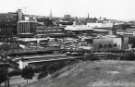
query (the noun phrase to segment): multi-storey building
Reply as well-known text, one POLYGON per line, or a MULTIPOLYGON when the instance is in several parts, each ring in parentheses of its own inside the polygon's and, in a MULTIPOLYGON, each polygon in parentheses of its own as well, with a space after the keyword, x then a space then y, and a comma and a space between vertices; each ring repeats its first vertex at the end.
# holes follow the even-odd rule
POLYGON ((31 34, 34 34, 36 32, 36 28, 37 22, 33 21, 26 21, 22 20, 24 21, 18 21, 17 26, 17 32, 18 36, 20 34, 29 34, 27 33, 31 34))
POLYGON ((18 11, 13 13, 14 12, 4 13, 0 13, 0 36, 5 36, 16 35, 17 33, 17 24, 18 20, 22 20, 23 18, 23 14, 21 10, 19 9, 18 11))
POLYGON ((0 35, 11 35, 16 34, 16 28, 17 18, 17 14, 11 13, 2 13, 4 14, 0 14, 0 35))

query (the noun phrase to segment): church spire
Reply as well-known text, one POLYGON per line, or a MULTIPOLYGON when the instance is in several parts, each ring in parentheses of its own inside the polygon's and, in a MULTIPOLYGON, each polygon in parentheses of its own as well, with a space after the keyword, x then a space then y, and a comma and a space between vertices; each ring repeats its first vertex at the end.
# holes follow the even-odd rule
POLYGON ((89 18, 89 12, 88 14, 88 20, 89 18))
POLYGON ((52 20, 52 8, 50 11, 49 19, 52 20))

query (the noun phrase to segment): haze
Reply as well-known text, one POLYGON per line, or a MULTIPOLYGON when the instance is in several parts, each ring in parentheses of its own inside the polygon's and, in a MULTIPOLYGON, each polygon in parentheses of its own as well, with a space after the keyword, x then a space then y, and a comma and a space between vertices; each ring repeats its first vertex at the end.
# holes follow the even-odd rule
POLYGON ((1 0, 0 7, 0 13, 13 11, 13 12, 17 10, 19 8, 23 9, 24 12, 28 14, 40 15, 49 16, 50 12, 51 9, 52 11, 53 16, 63 17, 64 14, 71 14, 71 16, 86 17, 87 17, 88 13, 90 14, 90 17, 105 17, 114 19, 127 20, 135 20, 135 4, 134 6, 135 1, 133 0, 1 0))

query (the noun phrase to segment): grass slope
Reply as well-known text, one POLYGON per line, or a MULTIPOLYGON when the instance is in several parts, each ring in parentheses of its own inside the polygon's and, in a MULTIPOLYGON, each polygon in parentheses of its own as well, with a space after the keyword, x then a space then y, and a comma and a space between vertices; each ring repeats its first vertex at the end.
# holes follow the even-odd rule
POLYGON ((26 87, 135 87, 135 62, 133 61, 117 61, 110 60, 106 61, 101 61, 93 62, 89 61, 85 62, 81 62, 70 66, 68 66, 57 72, 58 73, 60 73, 57 77, 53 78, 51 77, 45 78, 35 83, 30 84, 26 87))

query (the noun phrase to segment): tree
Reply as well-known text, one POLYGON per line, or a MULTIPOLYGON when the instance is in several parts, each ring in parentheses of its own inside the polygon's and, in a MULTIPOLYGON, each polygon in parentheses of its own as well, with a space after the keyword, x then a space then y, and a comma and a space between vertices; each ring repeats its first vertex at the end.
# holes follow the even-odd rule
POLYGON ((34 75, 34 71, 31 67, 27 66, 22 70, 22 73, 21 74, 24 79, 27 79, 27 85, 28 83, 28 79, 32 79, 34 75))

